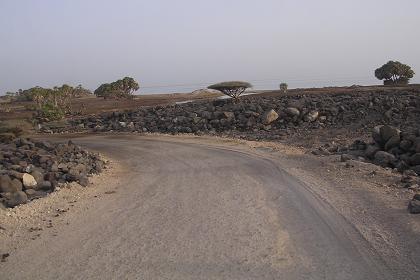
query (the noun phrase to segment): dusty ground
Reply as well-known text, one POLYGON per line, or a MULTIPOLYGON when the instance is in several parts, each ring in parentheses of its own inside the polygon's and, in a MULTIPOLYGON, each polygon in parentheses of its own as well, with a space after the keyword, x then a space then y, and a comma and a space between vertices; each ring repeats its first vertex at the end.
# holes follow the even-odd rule
MULTIPOLYGON (((415 279, 420 272, 420 256, 419 247, 420 221, 417 216, 408 214, 406 210, 407 200, 412 194, 407 190, 399 188, 393 183, 399 181, 399 175, 373 165, 354 162, 352 167, 347 167, 334 156, 321 158, 307 154, 306 150, 277 143, 254 142, 210 137, 198 137, 182 136, 147 136, 148 141, 156 140, 171 143, 189 144, 200 147, 216 147, 220 149, 226 149, 226 153, 231 155, 229 151, 238 151, 259 159, 275 162, 283 170, 302 181, 308 189, 309 193, 327 207, 326 213, 337 213, 344 222, 343 229, 356 232, 354 236, 360 235, 367 243, 365 247, 360 240, 354 243, 369 251, 376 252, 392 274, 392 279, 415 279)), ((66 231, 80 230, 73 227, 81 224, 80 218, 91 213, 99 206, 105 217, 119 211, 113 205, 115 200, 124 197, 124 180, 127 170, 123 159, 113 160, 112 167, 104 175, 94 178, 94 184, 87 188, 76 187, 69 189, 63 189, 44 199, 10 210, 4 211, 0 221, 1 229, 1 253, 7 252, 11 254, 6 260, 6 264, 16 261, 12 255, 24 252, 25 247, 36 248, 42 244, 55 243, 54 239, 67 237, 66 231)), ((273 216, 271 207, 262 202, 260 212, 265 218, 278 215, 282 217, 281 212, 273 216)), ((312 279, 330 279, 325 275, 335 270, 332 262, 331 270, 314 272, 312 279)), ((149 199, 157 199, 161 196, 150 189, 142 194, 149 199)), ((170 163, 177 158, 168 150, 166 154, 170 163)), ((249 185, 243 185, 241 191, 245 194, 252 190, 249 185)), ((118 136, 131 141, 136 139, 140 136, 118 136)), ((236 158, 238 166, 245 164, 245 158, 236 158)), ((329 249, 321 247, 322 241, 319 245, 327 256, 335 245, 329 249)), ((141 215, 137 219, 152 221, 147 216, 141 215)), ((183 185, 174 188, 178 193, 183 191, 183 185)), ((269 171, 261 169, 254 175, 263 174, 269 171)), ((201 155, 196 160, 205 162, 206 158, 201 155)), ((149 147, 140 148, 142 150, 147 156, 149 147)), ((264 226, 264 230, 268 230, 264 236, 268 237, 271 230, 264 226)), ((294 259, 289 255, 286 259, 286 264, 294 259)), ((271 263, 271 252, 268 256, 266 264, 271 263)), ((172 203, 179 203, 176 193, 172 203)), ((233 271, 226 267, 221 269, 227 273, 233 271)), ((110 225, 120 223, 109 219, 110 225)), ((289 274, 293 280, 293 275, 299 280, 298 274, 289 274)), ((359 279, 356 271, 352 279, 359 279)), ((291 250, 285 250, 290 254, 298 252, 291 250)), ((153 164, 148 167, 153 174, 153 164)), ((188 164, 188 156, 182 164, 188 164)), ((305 266, 307 271, 311 271, 310 266, 305 266)), ((181 235, 176 243, 183 240, 181 235)), ((90 142, 82 138, 78 141, 90 142)), ((139 164, 139 172, 144 171, 139 164)), ((66 279, 64 271, 61 278, 66 279)), ((175 164, 172 168, 181 168, 175 164)), ((246 169, 253 174, 252 169, 246 169)), ((201 258, 199 253, 195 258, 201 258)), ((138 244, 144 248, 145 244, 138 244)), ((248 260, 252 263, 257 260, 248 260)), ((290 244, 286 242, 283 246, 290 244)))

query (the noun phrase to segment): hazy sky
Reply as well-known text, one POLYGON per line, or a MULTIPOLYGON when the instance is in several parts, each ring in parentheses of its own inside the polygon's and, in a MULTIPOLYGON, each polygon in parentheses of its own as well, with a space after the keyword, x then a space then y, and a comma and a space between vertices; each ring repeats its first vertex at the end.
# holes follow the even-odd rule
POLYGON ((80 84, 93 90, 103 82, 109 82, 125 76, 131 76, 140 82, 142 92, 167 92, 188 91, 205 86, 209 83, 227 80, 248 80, 257 88, 277 87, 280 82, 288 82, 290 87, 365 84, 379 83, 373 76, 373 70, 389 60, 399 60, 412 66, 418 73, 413 82, 420 82, 420 0, 389 1, 385 0, 228 0, 117 0, 0 0, 0 93, 28 88, 37 85, 47 87, 67 83, 75 85, 80 84))

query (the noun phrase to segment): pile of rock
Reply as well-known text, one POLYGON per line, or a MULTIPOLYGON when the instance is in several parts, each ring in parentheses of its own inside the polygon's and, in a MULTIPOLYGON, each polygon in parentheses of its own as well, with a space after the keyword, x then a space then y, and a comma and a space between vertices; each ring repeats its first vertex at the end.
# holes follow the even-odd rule
POLYGON ((346 154, 341 157, 349 159, 353 157, 357 157, 360 159, 365 159, 383 167, 395 168, 402 173, 409 170, 414 174, 420 175, 420 130, 415 130, 403 132, 396 128, 388 125, 382 125, 374 127, 372 134, 373 142, 368 144, 363 141, 355 141, 347 150, 341 151, 346 154))
POLYGON ((84 150, 70 141, 64 144, 53 144, 49 142, 22 138, 17 138, 6 143, 0 143, 0 203, 7 207, 13 207, 31 200, 45 196, 62 183, 75 181, 84 186, 88 184, 88 175, 101 172, 104 167, 104 161, 97 155, 84 150))
POLYGON ((376 92, 368 93, 364 92, 351 94, 317 94, 270 97, 255 96, 243 97, 237 103, 230 100, 200 101, 168 106, 146 107, 131 111, 104 113, 100 115, 70 121, 67 126, 57 126, 45 124, 40 129, 45 132, 86 131, 103 132, 112 131, 175 133, 196 133, 248 135, 258 139, 274 139, 285 132, 297 129, 303 129, 307 130, 328 127, 342 127, 347 126, 372 127, 378 123, 385 123, 410 127, 416 125, 420 115, 420 94, 412 92, 402 92, 386 93, 376 92))
MULTIPOLYGON (((349 148, 338 148, 336 153, 341 153, 341 161, 347 161, 352 159, 364 161, 368 161, 383 167, 393 168, 404 174, 400 180, 404 187, 416 191, 420 191, 419 180, 417 176, 420 176, 420 129, 403 132, 394 127, 386 125, 382 125, 374 127, 372 135, 373 143, 368 143, 359 140, 355 141, 349 148)), ((420 214, 420 194, 416 194, 407 206, 410 213, 416 214, 420 214)))

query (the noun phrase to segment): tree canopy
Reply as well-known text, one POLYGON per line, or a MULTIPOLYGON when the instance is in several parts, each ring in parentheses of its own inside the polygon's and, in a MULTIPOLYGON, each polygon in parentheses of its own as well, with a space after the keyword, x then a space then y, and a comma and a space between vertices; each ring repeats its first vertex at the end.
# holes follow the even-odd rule
POLYGON ((118 97, 116 98, 130 96, 136 91, 139 89, 139 85, 133 78, 129 77, 124 77, 124 78, 111 83, 105 83, 99 86, 94 92, 95 95, 99 97, 105 97, 103 98, 112 97, 118 97))
POLYGON ((379 68, 375 70, 375 77, 379 79, 379 80, 383 80, 385 85, 400 84, 408 84, 409 81, 415 74, 411 67, 398 61, 390 61, 385 64, 379 68))
POLYGON ((242 81, 226 81, 228 82, 223 82, 215 84, 209 86, 208 89, 212 89, 220 91, 224 94, 231 97, 235 99, 239 97, 247 88, 251 88, 252 86, 250 83, 242 81))

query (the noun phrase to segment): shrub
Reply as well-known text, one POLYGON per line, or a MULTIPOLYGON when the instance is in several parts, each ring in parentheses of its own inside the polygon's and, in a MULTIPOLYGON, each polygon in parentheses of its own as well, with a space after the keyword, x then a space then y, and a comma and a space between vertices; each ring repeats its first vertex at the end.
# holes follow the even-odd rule
POLYGON ((38 118, 42 119, 46 121, 54 121, 63 119, 63 118, 65 114, 64 110, 59 107, 54 105, 55 104, 48 103, 46 104, 44 104, 38 111, 38 118))
POLYGON ((250 83, 241 81, 230 81, 226 82, 223 82, 215 84, 212 85, 208 87, 208 89, 212 89, 220 91, 224 94, 233 98, 236 99, 248 88, 251 88, 252 86, 250 83))

